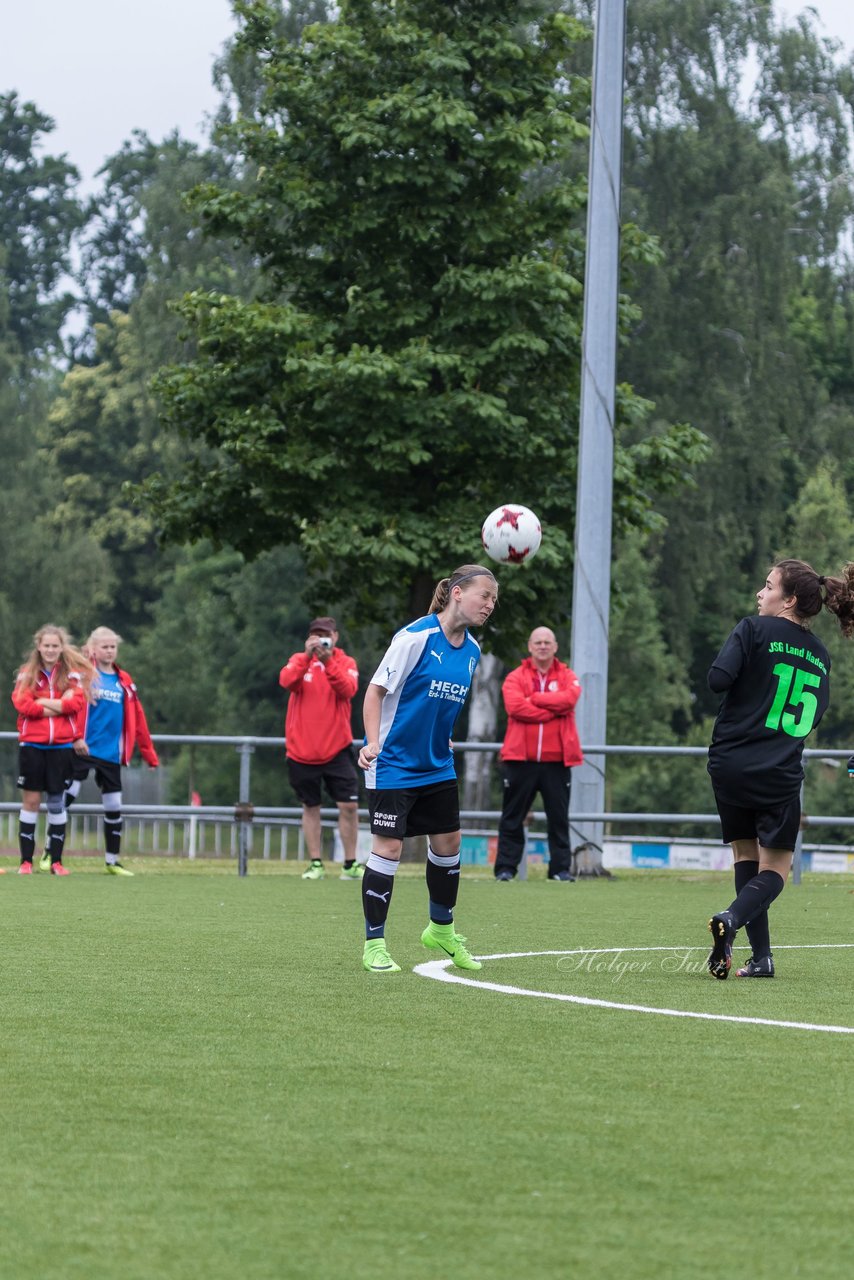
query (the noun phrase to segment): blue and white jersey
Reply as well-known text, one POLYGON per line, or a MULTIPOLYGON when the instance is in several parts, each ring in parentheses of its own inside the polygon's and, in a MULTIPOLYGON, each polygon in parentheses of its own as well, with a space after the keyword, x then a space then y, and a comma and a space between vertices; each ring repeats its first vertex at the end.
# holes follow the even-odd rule
POLYGON ((98 670, 92 689, 96 701, 88 710, 86 729, 86 741, 90 756, 99 759, 118 763, 121 759, 121 739, 124 716, 124 693, 117 674, 113 672, 105 672, 98 670))
POLYGON ((366 788, 383 790, 421 787, 457 778, 449 738, 468 694, 480 656, 480 646, 467 630, 459 648, 450 645, 435 614, 416 620, 397 633, 370 683, 387 689, 382 704, 379 738, 381 753, 366 772, 366 788))

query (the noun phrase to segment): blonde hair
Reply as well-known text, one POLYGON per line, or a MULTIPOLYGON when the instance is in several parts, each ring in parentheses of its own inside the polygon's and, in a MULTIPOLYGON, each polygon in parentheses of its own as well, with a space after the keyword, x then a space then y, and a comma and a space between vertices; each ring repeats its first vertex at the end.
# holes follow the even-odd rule
POLYGON ((450 576, 439 581, 435 587, 429 610, 430 613, 438 613, 443 611, 450 602, 452 589, 476 577, 485 576, 491 579, 497 587, 497 581, 491 570, 480 565, 468 564, 455 569, 450 576))
POLYGON ((71 675, 76 675, 79 679, 88 700, 92 701, 91 688, 96 672, 94 666, 85 654, 71 643, 70 635, 65 628, 51 624, 45 624, 33 635, 33 647, 19 671, 19 680, 21 687, 35 690, 42 668, 42 660, 40 654, 41 645, 47 635, 54 634, 59 637, 62 647, 56 665, 56 687, 60 695, 71 686, 71 675))
POLYGON ((110 639, 114 639, 117 645, 122 643, 122 637, 110 628, 101 625, 93 630, 85 643, 84 650, 88 651, 93 644, 110 639))

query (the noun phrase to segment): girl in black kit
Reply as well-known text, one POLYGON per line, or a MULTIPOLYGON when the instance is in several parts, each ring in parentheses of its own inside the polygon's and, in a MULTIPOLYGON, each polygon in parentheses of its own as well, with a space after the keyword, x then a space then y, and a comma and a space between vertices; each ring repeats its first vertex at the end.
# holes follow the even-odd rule
POLYGON ((844 636, 854 635, 854 563, 846 565, 840 577, 821 577, 804 561, 786 559, 775 563, 757 596, 758 616, 741 619, 715 659, 707 677, 711 690, 724 696, 715 722, 708 763, 724 839, 733 849, 736 897, 728 909, 712 916, 708 924, 714 940, 707 967, 716 979, 727 979, 736 930, 744 926, 753 952, 736 977, 774 977, 767 909, 785 887, 800 823, 800 789, 803 776, 802 755, 806 736, 817 726, 829 702, 830 659, 824 644, 808 630, 807 622, 825 607, 837 616, 844 636))

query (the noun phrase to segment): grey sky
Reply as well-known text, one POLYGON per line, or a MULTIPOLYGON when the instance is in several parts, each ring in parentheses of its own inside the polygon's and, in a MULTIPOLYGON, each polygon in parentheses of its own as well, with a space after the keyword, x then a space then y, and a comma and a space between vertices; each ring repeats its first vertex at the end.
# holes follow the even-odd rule
POLYGON ((31 100, 57 122, 47 142, 50 152, 64 152, 89 180, 107 157, 119 149, 134 128, 141 128, 158 140, 177 127, 184 137, 201 138, 204 117, 214 111, 218 100, 211 82, 212 64, 236 26, 228 0, 150 0, 132 4, 125 0, 42 0, 36 5, 19 4, 6 6, 0 50, 0 92, 17 91, 22 99, 31 100))
MULTIPOLYGON (((47 144, 52 152, 65 152, 81 171, 90 189, 93 175, 108 155, 118 150, 134 128, 141 128, 158 140, 177 126, 183 137, 201 138, 204 118, 216 108, 216 96, 210 81, 213 62, 235 27, 229 0, 153 0, 131 4, 126 0, 43 0, 37 5, 6 5, 0 49, 0 92, 16 91, 55 119, 57 127, 47 144)), ((814 0, 826 34, 841 40, 849 56, 854 50, 854 0, 814 0)), ((806 7, 795 0, 778 0, 778 9, 790 16, 806 7)))

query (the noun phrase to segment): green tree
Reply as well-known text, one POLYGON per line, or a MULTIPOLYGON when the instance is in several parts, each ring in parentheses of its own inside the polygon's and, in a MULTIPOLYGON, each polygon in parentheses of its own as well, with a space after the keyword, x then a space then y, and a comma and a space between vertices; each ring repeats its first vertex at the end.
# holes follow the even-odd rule
POLYGON ((185 203, 185 193, 202 182, 218 182, 225 189, 236 185, 235 164, 226 151, 215 145, 203 149, 174 133, 160 142, 153 142, 145 133, 137 130, 118 152, 107 159, 100 172, 102 187, 89 201, 79 276, 91 320, 81 355, 92 357, 92 325, 109 321, 114 311, 132 311, 150 371, 184 350, 181 320, 170 310, 170 304, 188 290, 199 288, 225 290, 251 297, 254 275, 249 254, 225 240, 203 236, 185 203))
MULTIPOLYGON (((528 625, 514 605, 536 602, 554 616, 565 612, 574 505, 582 240, 573 223, 584 201, 584 180, 559 171, 559 159, 584 133, 588 82, 567 74, 567 61, 584 32, 569 16, 536 3, 464 1, 449 10, 423 0, 349 0, 334 21, 308 28, 296 45, 276 34, 277 12, 257 2, 237 5, 245 23, 240 48, 265 67, 257 118, 240 121, 236 136, 257 178, 248 193, 204 187, 194 201, 204 225, 245 245, 263 265, 264 294, 249 304, 226 294, 194 293, 179 308, 199 342, 197 357, 160 378, 166 425, 201 442, 201 455, 178 481, 156 476, 145 490, 170 539, 220 538, 250 555, 265 546, 298 542, 321 595, 351 602, 354 616, 365 618, 378 609, 425 611, 433 581, 457 562, 479 558, 480 519, 501 501, 522 500, 536 509, 548 531, 544 549, 530 567, 502 578, 505 606, 490 641, 508 650, 528 625)), ((699 450, 695 432, 663 429, 618 454, 617 517, 626 524, 646 517, 656 486, 676 483, 699 450)), ((637 423, 646 407, 622 387, 622 419, 637 423)))
POLYGON ((44 454, 62 484, 54 506, 44 516, 58 542, 66 540, 72 532, 88 531, 113 567, 114 586, 110 594, 111 624, 121 632, 134 630, 145 618, 158 590, 151 560, 157 555, 152 518, 134 505, 123 486, 140 480, 177 449, 159 433, 156 411, 147 387, 152 370, 134 318, 115 311, 108 322, 95 325, 91 363, 75 365, 65 376, 52 403, 42 433, 44 454))
POLYGON ((66 286, 71 239, 83 216, 73 190, 78 174, 62 157, 39 153, 54 123, 32 103, 21 102, 15 94, 0 95, 0 167, 3 189, 0 205, 0 443, 4 464, 4 493, 0 513, 0 560, 4 571, 0 587, 0 667, 9 683, 34 630, 48 619, 77 630, 85 624, 84 605, 103 599, 110 586, 110 566, 86 528, 58 533, 50 518, 58 496, 59 476, 39 451, 41 430, 58 382, 54 359, 62 349, 61 329, 74 300, 66 286))
MULTIPOLYGON (((302 647, 310 615, 298 589, 301 578, 299 555, 292 549, 280 549, 259 555, 250 565, 235 550, 217 550, 204 543, 177 551, 174 564, 162 567, 157 580, 158 595, 149 624, 122 653, 139 683, 152 729, 164 733, 283 735, 285 696, 278 684, 278 673, 292 652, 302 647)), ((237 761, 234 752, 225 747, 171 749, 173 801, 185 804, 190 780, 206 800, 236 800, 237 761)), ((259 749, 252 762, 253 797, 257 803, 276 804, 294 801, 286 782, 283 752, 259 749)))
POLYGON ((75 193, 79 172, 62 157, 39 154, 42 138, 54 129, 54 121, 30 102, 22 102, 16 93, 0 94, 0 173, 3 187, 0 212, 0 336, 24 357, 58 351, 62 324, 75 299, 63 284, 70 272, 70 239, 83 222, 83 211, 75 193))
POLYGON ((153 519, 133 503, 128 490, 156 469, 170 473, 178 467, 187 446, 163 434, 148 386, 157 366, 189 350, 179 332, 182 322, 170 309, 171 300, 186 290, 201 286, 251 293, 254 274, 246 252, 201 234, 184 206, 183 193, 203 179, 231 183, 233 165, 218 148, 202 149, 174 135, 157 144, 138 131, 102 168, 103 188, 92 198, 79 275, 91 322, 78 343, 78 361, 66 375, 47 419, 46 454, 62 479, 62 494, 50 517, 58 538, 72 529, 86 529, 106 554, 115 572, 110 624, 130 635, 147 619, 158 590, 158 569, 174 564, 175 552, 157 549, 153 519))
MULTIPOLYGON (((633 534, 617 545, 615 553, 610 636, 608 742, 635 745, 706 745, 707 736, 688 743, 684 742, 685 728, 690 723, 692 698, 687 667, 677 656, 663 616, 663 600, 657 585, 658 557, 656 546, 661 538, 633 534)), ((607 808, 624 811, 706 812, 712 802, 704 760, 691 757, 630 756, 609 757, 607 769, 607 808)))
MULTIPOLYGON (((822 575, 838 574, 842 566, 854 558, 854 520, 851 513, 850 499, 841 476, 833 463, 825 460, 805 482, 789 514, 786 536, 779 558, 785 555, 807 560, 822 575)), ((854 748, 854 729, 851 722, 851 707, 854 702, 854 642, 843 639, 835 616, 823 610, 810 626, 827 644, 832 659, 831 702, 818 731, 816 740, 810 739, 809 746, 823 745, 844 748, 851 744, 854 748)))
POLYGON ((776 23, 769 0, 638 0, 630 12, 624 210, 660 239, 663 263, 638 269, 634 294, 642 314, 623 353, 620 373, 638 386, 667 420, 688 419, 712 440, 713 454, 698 493, 676 492, 660 504, 667 520, 658 576, 667 634, 681 661, 689 665, 697 718, 715 711, 704 674, 722 636, 747 607, 775 548, 786 541, 787 512, 829 444, 841 455, 850 413, 832 402, 851 363, 843 273, 837 250, 854 205, 848 162, 852 70, 837 61, 835 47, 817 35, 814 16, 806 14, 790 25, 776 23))

